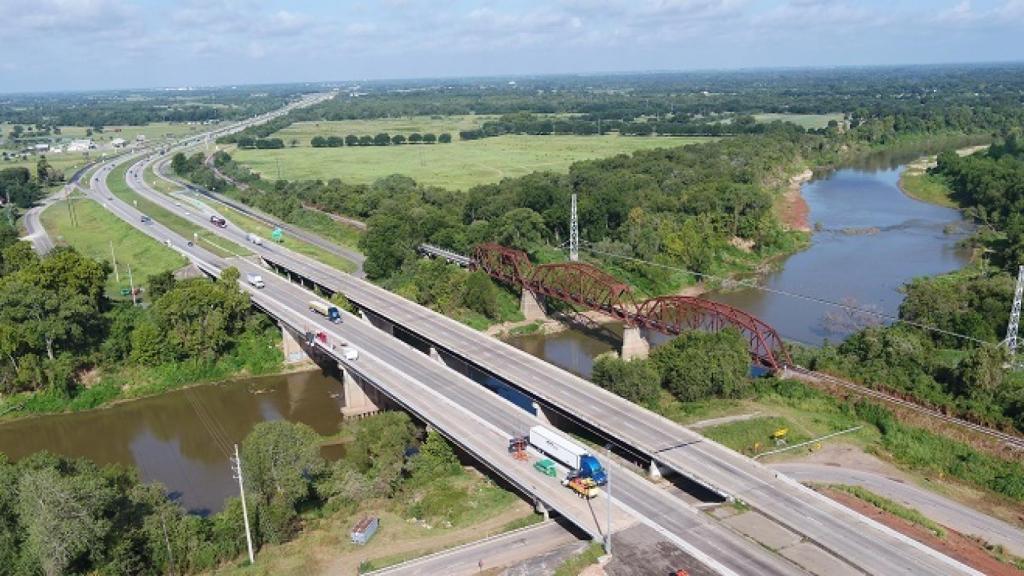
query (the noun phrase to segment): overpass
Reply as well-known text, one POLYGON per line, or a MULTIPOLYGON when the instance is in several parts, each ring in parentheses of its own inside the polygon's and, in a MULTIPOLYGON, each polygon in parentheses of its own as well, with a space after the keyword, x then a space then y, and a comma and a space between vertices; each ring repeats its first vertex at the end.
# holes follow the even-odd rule
MULTIPOLYGON (((670 469, 746 502, 755 509, 868 574, 974 574, 978 573, 838 504, 753 461, 536 358, 366 282, 338 272, 276 246, 257 247, 262 260, 327 292, 341 292, 385 326, 398 326, 439 351, 441 357, 460 359, 519 388, 550 410, 615 443, 620 450, 648 461, 652 470, 670 469)), ((694 550, 714 556, 723 573, 795 573, 799 569, 750 548, 750 543, 634 474, 622 472, 628 485, 622 492, 623 504, 637 512, 637 517, 694 550)), ((479 397, 480 386, 433 361, 433 369, 441 369, 440 382, 446 383, 444 395, 491 423, 508 417, 512 406, 489 392, 479 397)), ((131 174, 142 170, 130 170, 128 178, 134 189, 157 202, 171 203, 131 174)), ((231 226, 223 230, 200 220, 195 223, 232 239, 244 239, 244 232, 231 226)), ((385 346, 385 342, 360 333, 357 345, 385 346)), ((388 359, 392 369, 412 360, 403 356, 388 359)), ((417 364, 408 366, 407 378, 424 368, 417 364)), ((419 354, 410 348, 405 353, 419 354)))
MULTIPOLYGON (((588 503, 559 485, 558 481, 541 475, 527 462, 515 461, 507 452, 507 440, 544 421, 524 411, 438 361, 356 317, 346 314, 342 324, 331 324, 321 316, 308 314, 306 303, 318 295, 276 276, 268 275, 263 265, 244 259, 221 260, 197 246, 192 246, 158 223, 140 224, 141 213, 115 197, 109 199, 104 179, 95 179, 92 194, 123 220, 162 242, 171 238, 173 248, 190 258, 196 265, 214 275, 230 264, 242 272, 263 272, 268 287, 258 291, 244 285, 254 304, 272 316, 293 334, 324 332, 327 342, 314 342, 315 353, 337 363, 345 372, 343 388, 347 402, 378 392, 435 428, 541 508, 555 511, 597 539, 603 537, 607 497, 588 503), (358 360, 347 361, 342 352, 345 345, 354 346, 359 350, 358 360)), ((602 458, 612 478, 614 492, 612 525, 615 531, 642 521, 662 537, 719 574, 803 574, 803 570, 737 534, 624 466, 602 458)), ((171 200, 152 193, 150 199, 172 204, 171 200)))

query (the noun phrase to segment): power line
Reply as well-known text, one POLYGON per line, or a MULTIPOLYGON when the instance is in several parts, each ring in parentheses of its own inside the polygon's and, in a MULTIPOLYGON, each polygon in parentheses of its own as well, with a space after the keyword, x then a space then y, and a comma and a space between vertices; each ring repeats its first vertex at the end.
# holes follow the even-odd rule
POLYGON ((669 270, 682 272, 698 278, 729 283, 774 294, 839 308, 849 312, 855 312, 872 316, 895 323, 901 323, 928 331, 961 339, 986 346, 993 346, 997 344, 959 333, 914 321, 903 319, 897 316, 832 300, 825 298, 772 288, 748 281, 732 279, 705 273, 697 272, 683 268, 652 262, 638 258, 601 251, 591 247, 589 242, 584 242, 586 251, 596 254, 631 261, 669 270))

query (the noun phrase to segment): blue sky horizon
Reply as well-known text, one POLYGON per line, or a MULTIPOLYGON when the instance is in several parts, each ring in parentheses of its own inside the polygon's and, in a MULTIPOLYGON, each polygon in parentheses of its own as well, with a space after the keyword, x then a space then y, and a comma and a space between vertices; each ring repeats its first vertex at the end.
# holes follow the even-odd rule
POLYGON ((550 0, 492 2, 485 0, 271 1, 243 0, 0 0, 0 45, 6 46, 0 62, 0 92, 7 93, 380 80, 649 72, 665 72, 1024 62, 1024 0, 550 0))

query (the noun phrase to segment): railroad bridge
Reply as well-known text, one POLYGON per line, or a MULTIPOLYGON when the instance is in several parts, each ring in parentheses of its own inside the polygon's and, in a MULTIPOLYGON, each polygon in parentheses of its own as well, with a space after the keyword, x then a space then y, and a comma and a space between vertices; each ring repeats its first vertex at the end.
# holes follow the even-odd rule
MULTIPOLYGON (((485 272, 494 279, 521 289, 523 312, 527 319, 544 318, 543 298, 553 298, 585 309, 598 311, 625 323, 622 356, 627 359, 647 355, 650 346, 640 331, 646 329, 673 336, 689 330, 719 331, 731 327, 737 329, 746 340, 750 354, 755 363, 775 372, 793 364, 782 339, 771 326, 754 316, 732 306, 698 297, 686 296, 662 296, 637 302, 631 287, 593 265, 580 262, 553 263, 534 265, 523 251, 492 243, 477 245, 471 257, 461 257, 459 263, 485 272)), ((428 255, 445 257, 452 261, 451 253, 439 254, 423 249, 428 255)))

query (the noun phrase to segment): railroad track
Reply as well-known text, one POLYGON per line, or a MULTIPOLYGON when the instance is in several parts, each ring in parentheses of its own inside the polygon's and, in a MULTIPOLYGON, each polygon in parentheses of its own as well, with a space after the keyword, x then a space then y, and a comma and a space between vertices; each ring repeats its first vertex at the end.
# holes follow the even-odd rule
POLYGON ((800 375, 810 379, 814 379, 851 390, 860 395, 865 396, 903 407, 956 426, 992 437, 1014 450, 1024 452, 1024 437, 994 429, 990 427, 945 414, 937 410, 889 394, 884 392, 823 373, 811 370, 798 366, 786 366, 785 371, 789 373, 800 375))

